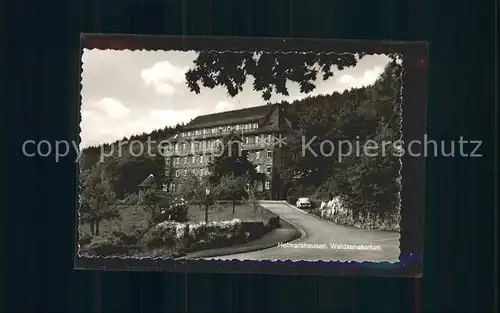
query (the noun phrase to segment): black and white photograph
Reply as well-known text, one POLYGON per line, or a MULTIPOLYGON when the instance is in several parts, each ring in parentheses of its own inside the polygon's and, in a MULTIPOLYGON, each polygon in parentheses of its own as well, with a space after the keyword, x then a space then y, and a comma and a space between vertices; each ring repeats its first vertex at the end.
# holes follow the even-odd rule
POLYGON ((413 187, 402 182, 403 156, 409 152, 403 140, 404 119, 403 106, 405 62, 399 53, 370 53, 366 51, 286 51, 263 49, 104 49, 83 47, 81 54, 81 77, 79 187, 77 230, 77 256, 86 258, 159 259, 184 261, 199 260, 362 262, 400 262, 402 190, 413 187))

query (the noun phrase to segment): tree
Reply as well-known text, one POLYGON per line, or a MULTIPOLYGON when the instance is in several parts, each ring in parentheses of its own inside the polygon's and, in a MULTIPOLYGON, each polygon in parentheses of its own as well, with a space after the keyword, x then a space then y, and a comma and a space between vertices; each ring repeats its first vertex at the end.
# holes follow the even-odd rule
POLYGON ((177 195, 190 202, 197 202, 200 207, 203 200, 205 191, 204 186, 201 181, 197 176, 192 173, 188 173, 188 175, 182 179, 179 185, 179 189, 177 191, 177 195))
POLYGON ((247 151, 241 150, 241 138, 233 132, 227 136, 223 138, 222 142, 219 145, 219 151, 218 155, 214 156, 213 160, 209 162, 208 167, 210 173, 209 180, 210 184, 216 186, 221 182, 222 177, 229 174, 238 177, 246 176, 250 181, 254 181, 260 177, 257 173, 254 165, 249 161, 247 151))
POLYGON ((372 140, 376 142, 379 148, 374 151, 369 151, 374 155, 363 153, 359 155, 349 155, 334 167, 333 174, 325 184, 324 188, 334 194, 340 194, 344 196, 347 204, 356 214, 361 211, 379 214, 383 217, 398 210, 400 200, 398 195, 400 190, 399 181, 400 177, 399 172, 401 168, 399 152, 393 143, 401 138, 401 119, 400 92, 401 82, 400 78, 401 68, 397 62, 393 61, 387 67, 375 84, 366 90, 366 96, 356 103, 352 102, 347 104, 340 117, 341 124, 340 131, 351 136, 364 130, 363 136, 360 140, 360 146, 364 145, 367 140, 372 140), (385 142, 391 144, 384 147, 385 142))
POLYGON ((246 192, 245 188, 248 182, 247 177, 243 176, 236 176, 232 174, 229 174, 222 177, 221 181, 219 183, 215 188, 215 193, 219 199, 224 199, 231 200, 232 206, 232 214, 235 215, 235 206, 237 201, 245 197, 248 197, 248 193, 246 192))
POLYGON ((81 222, 90 224, 92 235, 99 236, 100 232, 100 221, 107 220, 116 219, 120 217, 117 207, 113 204, 116 198, 109 185, 106 181, 102 180, 100 173, 102 171, 97 167, 82 172, 80 182, 80 204, 81 222))
POLYGON ((118 199, 123 199, 126 194, 137 193, 139 184, 152 173, 155 178, 155 184, 160 189, 165 181, 165 162, 164 158, 154 147, 150 153, 145 153, 139 154, 137 151, 135 155, 130 153, 128 146, 123 145, 120 152, 117 147, 114 148, 115 154, 104 159, 101 166, 102 170, 103 179, 108 181, 118 199))
POLYGON ((256 187, 257 181, 256 183, 250 184, 250 186, 248 190, 248 200, 251 205, 252 205, 254 212, 256 212, 258 206, 259 200, 263 199, 263 194, 257 190, 257 185, 256 187))
POLYGON ((149 224, 150 227, 154 221, 155 223, 157 213, 160 208, 162 199, 163 199, 161 190, 157 188, 150 188, 140 193, 140 203, 144 205, 147 211, 150 213, 151 217, 149 224))
POLYGON ((283 95, 289 95, 286 82, 294 82, 299 84, 301 93, 309 93, 316 88, 314 83, 318 75, 322 75, 323 81, 333 77, 332 67, 342 70, 347 67, 353 67, 364 54, 334 53, 314 53, 256 52, 232 52, 202 51, 194 62, 194 68, 186 72, 187 85, 192 92, 199 94, 201 90, 200 84, 204 87, 212 89, 216 86, 221 86, 225 88, 230 96, 234 97, 243 90, 243 86, 249 76, 254 78, 253 89, 262 92, 262 98, 266 101, 270 99, 272 92, 283 95))

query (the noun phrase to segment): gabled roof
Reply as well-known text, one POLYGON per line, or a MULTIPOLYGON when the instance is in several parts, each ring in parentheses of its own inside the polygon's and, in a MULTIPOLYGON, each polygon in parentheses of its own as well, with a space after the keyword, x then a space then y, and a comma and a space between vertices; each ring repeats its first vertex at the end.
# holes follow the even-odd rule
POLYGON ((138 186, 141 187, 151 187, 155 185, 155 180, 153 174, 151 174, 138 186))
POLYGON ((271 111, 275 107, 272 105, 264 105, 242 109, 223 112, 199 116, 194 119, 185 126, 184 125, 183 130, 188 130, 207 127, 213 127, 232 124, 252 122, 257 121, 263 117, 271 111))

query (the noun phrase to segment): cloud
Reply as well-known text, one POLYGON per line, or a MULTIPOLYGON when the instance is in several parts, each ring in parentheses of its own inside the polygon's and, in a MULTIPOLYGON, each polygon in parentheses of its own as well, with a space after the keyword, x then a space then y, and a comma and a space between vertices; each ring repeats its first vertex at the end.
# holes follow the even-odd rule
POLYGON ((126 107, 118 100, 111 98, 104 97, 99 100, 90 102, 90 105, 95 108, 102 111, 107 114, 107 116, 113 119, 122 119, 128 116, 131 111, 126 107))
POLYGON ((377 79, 384 70, 385 69, 381 66, 378 65, 364 71, 361 76, 355 76, 348 74, 343 75, 338 78, 338 82, 343 85, 343 87, 348 89, 355 88, 372 85, 377 79))
POLYGON ((356 78, 350 75, 349 75, 345 74, 347 75, 343 75, 339 78, 339 82, 343 84, 350 84, 356 81, 356 78))
POLYGON ((172 65, 169 61, 156 62, 152 67, 141 70, 141 77, 144 83, 148 86, 152 85, 157 93, 162 94, 171 95, 175 93, 177 89, 172 85, 182 84, 185 80, 185 74, 188 68, 186 67, 183 68, 172 65))
POLYGON ((215 111, 218 112, 228 111, 234 109, 234 107, 235 107, 233 103, 231 103, 224 101, 220 101, 216 104, 215 109, 215 111))

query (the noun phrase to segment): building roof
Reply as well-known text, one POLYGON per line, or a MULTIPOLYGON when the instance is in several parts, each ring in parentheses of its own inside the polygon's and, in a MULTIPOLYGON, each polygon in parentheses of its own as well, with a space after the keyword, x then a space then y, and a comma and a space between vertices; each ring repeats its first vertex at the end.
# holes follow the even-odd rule
POLYGON ((153 174, 151 174, 138 186, 141 187, 151 187, 155 185, 155 180, 153 174))
POLYGON ((207 127, 213 127, 233 124, 242 123, 246 123, 256 121, 268 114, 273 107, 275 106, 271 105, 264 105, 242 109, 223 112, 199 116, 194 119, 185 126, 184 125, 183 130, 189 130, 207 127))

